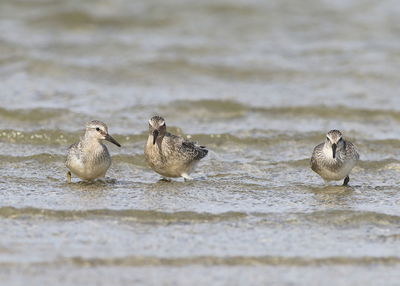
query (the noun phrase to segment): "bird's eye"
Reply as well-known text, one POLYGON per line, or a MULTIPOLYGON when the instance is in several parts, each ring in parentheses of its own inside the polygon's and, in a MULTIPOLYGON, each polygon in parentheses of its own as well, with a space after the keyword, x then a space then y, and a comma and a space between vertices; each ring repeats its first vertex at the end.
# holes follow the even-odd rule
POLYGON ((98 127, 97 126, 96 131, 100 131, 100 128, 98 127))

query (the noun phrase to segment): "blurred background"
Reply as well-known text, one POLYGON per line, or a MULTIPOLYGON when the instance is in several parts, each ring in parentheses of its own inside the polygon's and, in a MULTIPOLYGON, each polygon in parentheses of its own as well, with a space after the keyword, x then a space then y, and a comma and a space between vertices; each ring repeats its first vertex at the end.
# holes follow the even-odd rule
POLYGON ((398 129, 400 121, 400 7, 397 1, 345 0, 268 0, 168 0, 68 0, 0 0, 0 230, 0 280, 9 285, 76 285, 80 284, 121 285, 132 283, 143 285, 251 285, 268 283, 274 285, 362 285, 397 285, 399 280, 400 254, 400 137, 398 129), (143 154, 148 119, 155 114, 165 117, 170 131, 200 142, 210 149, 208 157, 200 163, 193 182, 158 183, 159 176, 147 168, 143 154), (122 149, 108 145, 113 159, 108 182, 66 184, 64 161, 67 147, 82 136, 86 120, 99 119, 108 124, 109 132, 123 145, 122 149), (309 169, 309 160, 314 146, 324 140, 326 132, 338 128, 359 147, 362 160, 351 175, 350 188, 324 186, 322 180, 309 169))

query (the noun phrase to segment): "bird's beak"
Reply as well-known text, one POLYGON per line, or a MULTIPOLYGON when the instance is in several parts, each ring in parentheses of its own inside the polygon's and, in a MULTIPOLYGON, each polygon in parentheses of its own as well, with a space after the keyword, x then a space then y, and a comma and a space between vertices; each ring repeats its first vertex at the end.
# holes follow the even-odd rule
POLYGON ((336 154, 337 144, 333 143, 335 144, 332 144, 332 147, 333 157, 335 160, 336 154))
POLYGON ((153 137, 153 145, 155 145, 157 137, 158 137, 159 133, 159 131, 158 130, 154 130, 152 133, 153 137))
POLYGON ((105 140, 106 140, 118 146, 118 147, 122 147, 121 146, 113 137, 108 134, 105 135, 105 140))

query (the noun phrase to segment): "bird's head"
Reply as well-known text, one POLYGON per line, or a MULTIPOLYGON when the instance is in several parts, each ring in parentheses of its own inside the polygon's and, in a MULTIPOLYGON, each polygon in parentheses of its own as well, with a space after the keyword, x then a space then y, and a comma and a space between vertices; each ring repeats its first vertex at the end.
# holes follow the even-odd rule
POLYGON ((341 132, 337 130, 332 130, 328 132, 326 136, 326 143, 324 143, 332 149, 332 154, 334 159, 336 158, 336 154, 338 150, 340 150, 344 148, 344 144, 343 136, 341 132))
POLYGON ((118 146, 118 147, 122 147, 121 146, 113 137, 109 135, 108 130, 108 128, 106 124, 100 121, 96 120, 92 120, 86 124, 86 131, 85 136, 89 138, 100 140, 106 140, 118 146))
POLYGON ((159 116, 153 116, 149 121, 149 133, 152 137, 153 135, 153 146, 156 142, 157 138, 163 138, 166 132, 166 124, 164 118, 163 118, 159 116))

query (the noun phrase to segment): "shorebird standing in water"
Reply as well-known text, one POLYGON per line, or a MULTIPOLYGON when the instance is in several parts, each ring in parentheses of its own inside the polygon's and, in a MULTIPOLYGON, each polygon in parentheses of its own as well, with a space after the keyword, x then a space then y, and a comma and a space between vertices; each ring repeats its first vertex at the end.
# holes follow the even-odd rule
POLYGON ((149 121, 149 136, 144 151, 146 161, 153 170, 163 176, 165 180, 172 177, 182 177, 186 180, 191 180, 192 178, 188 175, 199 161, 207 155, 208 151, 204 146, 200 146, 195 143, 178 136, 172 134, 166 131, 166 124, 164 118, 158 116, 154 116, 149 121))
POLYGON ((349 175, 352 169, 359 159, 359 154, 356 147, 351 142, 344 139, 341 132, 337 130, 332 130, 327 133, 327 136, 325 142, 318 145, 314 148, 311 160, 311 168, 323 178, 326 183, 330 181, 338 181, 344 179, 343 185, 346 186, 350 180, 349 175))
POLYGON ((107 125, 100 121, 94 120, 86 123, 86 131, 83 137, 81 137, 80 141, 74 144, 69 147, 66 161, 66 165, 69 170, 67 173, 67 179, 70 184, 71 180, 71 172, 80 178, 86 180, 92 180, 104 177, 111 164, 111 158, 107 148, 101 141, 106 140, 120 147, 122 146, 113 138, 109 135, 107 125))

